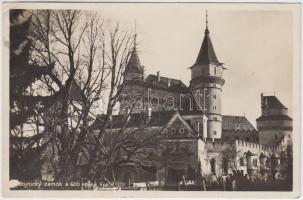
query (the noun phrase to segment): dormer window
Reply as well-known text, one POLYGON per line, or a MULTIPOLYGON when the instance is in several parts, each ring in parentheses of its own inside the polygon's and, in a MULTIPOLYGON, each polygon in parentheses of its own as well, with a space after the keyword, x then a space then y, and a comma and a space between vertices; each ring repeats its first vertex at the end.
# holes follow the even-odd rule
POLYGON ((179 133, 183 134, 184 132, 184 128, 180 128, 179 131, 179 133))

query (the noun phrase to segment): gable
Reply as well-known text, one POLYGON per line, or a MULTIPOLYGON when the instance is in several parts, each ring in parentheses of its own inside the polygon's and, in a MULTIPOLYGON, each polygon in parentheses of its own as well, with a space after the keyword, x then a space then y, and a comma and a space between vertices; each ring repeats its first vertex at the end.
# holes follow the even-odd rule
POLYGON ((167 127, 163 130, 162 135, 166 137, 175 138, 194 137, 195 137, 195 135, 192 129, 185 120, 181 117, 179 113, 176 113, 171 119, 167 125, 167 127))

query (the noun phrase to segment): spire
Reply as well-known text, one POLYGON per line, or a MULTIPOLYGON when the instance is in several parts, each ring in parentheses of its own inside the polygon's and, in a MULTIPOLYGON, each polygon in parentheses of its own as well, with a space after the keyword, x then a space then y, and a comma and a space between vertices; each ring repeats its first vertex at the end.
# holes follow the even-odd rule
POLYGON ((208 25, 208 12, 206 9, 206 25, 205 34, 209 34, 208 25))
POLYGON ((134 41, 134 49, 136 49, 137 42, 136 39, 137 41, 137 37, 136 24, 136 19, 135 22, 135 28, 134 41))
POLYGON ((211 40, 209 36, 208 21, 208 13, 206 9, 206 25, 204 38, 198 55, 197 59, 195 64, 211 64, 209 63, 217 64, 221 64, 218 60, 213 47, 211 40))
POLYGON ((132 52, 129 60, 126 67, 125 72, 128 73, 136 73, 143 74, 143 69, 141 65, 139 57, 137 53, 137 38, 136 25, 136 21, 135 23, 135 29, 134 40, 134 44, 132 52))

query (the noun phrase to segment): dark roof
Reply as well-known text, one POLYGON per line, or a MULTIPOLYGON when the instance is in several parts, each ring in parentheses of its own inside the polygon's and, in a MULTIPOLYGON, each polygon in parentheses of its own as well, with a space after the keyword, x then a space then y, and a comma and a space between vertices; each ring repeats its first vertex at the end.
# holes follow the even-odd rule
POLYGON ((202 108, 198 105, 194 96, 192 93, 190 93, 186 95, 190 95, 191 99, 190 99, 187 97, 182 98, 182 103, 181 101, 182 105, 181 105, 182 110, 180 110, 180 114, 183 115, 188 115, 199 114, 203 114, 203 110, 202 109, 204 108, 202 108), (192 101, 192 102, 189 101, 193 100, 192 101))
POLYGON ((141 65, 139 57, 137 53, 136 47, 134 47, 131 55, 125 70, 126 73, 138 73, 143 74, 143 69, 141 65))
POLYGON ((162 88, 171 90, 182 93, 187 92, 188 92, 188 88, 187 87, 181 80, 160 76, 160 81, 158 81, 157 75, 149 74, 145 80, 145 81, 154 84, 152 85, 156 85, 162 88), (169 83, 170 81, 170 85, 168 88, 169 83))
POLYGON ((243 130, 256 131, 256 130, 252 124, 247 120, 245 116, 235 116, 223 115, 222 118, 222 130, 243 130))
MULTIPOLYGON (((108 126, 114 128, 131 127, 138 127, 163 126, 167 124, 168 122, 177 111, 161 111, 157 112, 152 112, 150 120, 148 117, 147 113, 132 113, 128 115, 116 115, 112 116, 112 123, 109 123, 108 126)), ((95 129, 100 128, 101 124, 102 126, 104 115, 103 118, 99 116, 92 125, 92 129, 93 127, 95 129)))
POLYGON ((267 120, 292 120, 292 118, 286 115, 271 115, 269 116, 260 116, 260 117, 256 119, 256 121, 267 120))
POLYGON ((196 61, 195 64, 211 64, 209 63, 216 64, 223 64, 219 62, 216 55, 210 38, 208 28, 206 28, 204 37, 199 53, 196 61))
POLYGON ((267 108, 280 109, 287 109, 278 99, 276 96, 264 96, 262 97, 265 104, 267 104, 267 108))

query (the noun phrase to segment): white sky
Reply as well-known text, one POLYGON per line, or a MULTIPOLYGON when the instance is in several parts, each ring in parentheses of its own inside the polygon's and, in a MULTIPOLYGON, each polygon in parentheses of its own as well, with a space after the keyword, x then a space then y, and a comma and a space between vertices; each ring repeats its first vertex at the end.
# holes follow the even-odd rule
POLYGON ((187 68, 192 65, 195 61, 203 39, 205 26, 205 10, 208 8, 210 36, 219 61, 223 62, 228 69, 224 75, 226 82, 223 88, 223 96, 222 100, 223 114, 228 115, 244 115, 255 125, 255 120, 260 114, 260 94, 269 95, 275 94, 286 107, 290 108, 292 100, 292 77, 293 55, 293 27, 292 12, 288 11, 260 10, 216 10, 210 9, 201 4, 125 4, 119 7, 112 4, 103 4, 100 9, 103 17, 120 21, 122 26, 134 29, 134 23, 136 19, 139 46, 138 47, 141 64, 145 66, 146 74, 155 73, 159 71, 162 76, 181 79, 188 86, 190 79, 190 72, 187 68))

